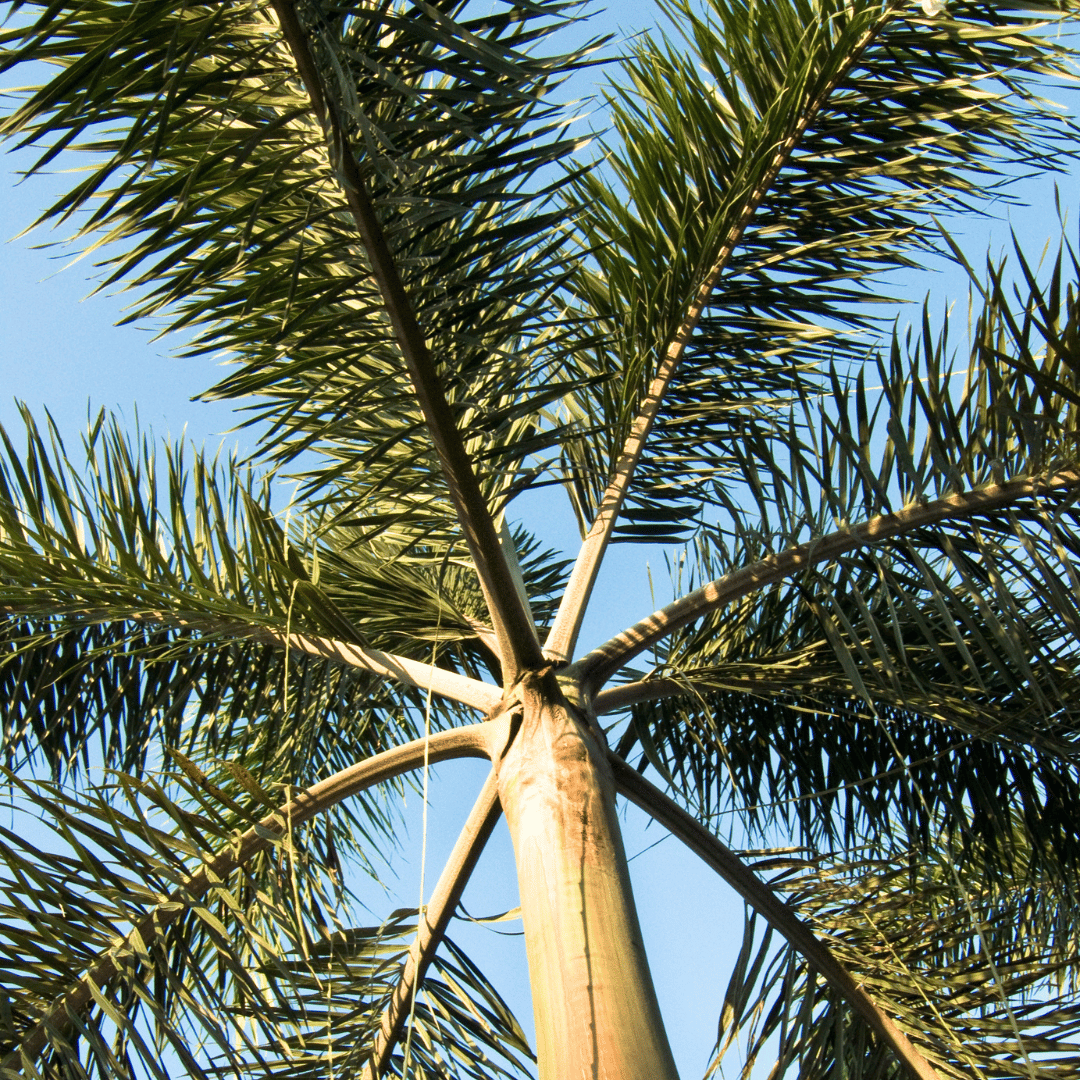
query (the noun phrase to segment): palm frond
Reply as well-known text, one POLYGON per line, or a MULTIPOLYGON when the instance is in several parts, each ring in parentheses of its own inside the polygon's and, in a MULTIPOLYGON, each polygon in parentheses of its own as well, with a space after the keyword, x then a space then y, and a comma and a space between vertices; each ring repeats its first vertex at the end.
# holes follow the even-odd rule
POLYGON ((281 462, 313 448, 323 455, 308 477, 324 503, 371 534, 391 524, 419 535, 445 534, 454 520, 445 487, 430 482, 439 471, 383 302, 349 216, 334 154, 356 155, 392 258, 437 363, 442 387, 495 509, 536 475, 523 463, 559 438, 542 413, 570 384, 549 359, 545 340, 562 334, 539 321, 540 309, 565 276, 563 210, 544 206, 551 193, 550 166, 579 144, 551 96, 561 78, 586 62, 593 45, 566 55, 544 56, 540 50, 566 24, 574 5, 558 2, 509 4, 489 15, 472 14, 460 0, 410 6, 301 3, 296 13, 314 42, 319 77, 346 127, 347 148, 329 147, 270 7, 200 8, 145 16, 137 6, 49 7, 23 31, 11 31, 5 68, 40 60, 59 64, 62 73, 13 112, 2 129, 9 136, 44 148, 34 172, 61 151, 85 150, 94 156, 90 174, 52 207, 47 217, 63 219, 86 209, 78 235, 120 241, 104 283, 125 280, 142 293, 131 318, 172 311, 169 326, 196 331, 192 352, 226 350, 240 365, 210 393, 221 398, 262 397, 251 418, 264 424, 266 452, 281 462))
MULTIPOLYGON (((463 570, 439 591, 421 562, 399 562, 396 579, 413 587, 384 592, 365 624, 363 606, 352 608, 363 629, 353 624, 318 582, 319 560, 312 537, 290 536, 271 511, 268 490, 240 471, 194 454, 189 465, 182 445, 167 448, 163 470, 148 440, 130 440, 101 416, 87 435, 83 465, 69 455, 54 428, 42 433, 27 414, 27 445, 22 455, 6 432, 0 472, 0 607, 3 619, 4 755, 11 764, 40 755, 57 776, 90 760, 95 743, 101 750, 100 763, 137 771, 160 764, 161 747, 244 757, 249 769, 289 782, 310 782, 312 760, 333 771, 367 754, 393 731, 411 737, 416 697, 403 685, 396 689, 363 669, 308 654, 299 645, 304 634, 357 643, 390 640, 431 668, 436 647, 439 662, 473 673, 483 653, 476 621, 461 615, 475 593, 475 577, 463 570), (418 588, 435 597, 438 640, 413 603, 418 588), (327 744, 321 728, 329 714, 337 717, 336 737, 327 744)), ((353 549, 350 565, 385 570, 387 563, 353 549)), ((440 700, 435 709, 435 725, 452 722, 456 713, 440 700)), ((338 593, 348 589, 332 563, 327 576, 338 593)), ((538 580, 551 581, 544 556, 536 569, 538 580)))
POLYGON ((574 309, 606 330, 604 345, 578 352, 582 371, 614 375, 576 398, 568 416, 580 425, 581 436, 563 447, 564 470, 582 522, 590 523, 635 419, 656 408, 655 428, 629 488, 621 539, 657 540, 684 537, 704 501, 725 508, 727 485, 755 468, 767 475, 782 474, 792 454, 786 407, 801 396, 829 390, 822 365, 858 368, 872 339, 888 272, 943 246, 930 212, 984 208, 1013 170, 1063 168, 1076 148, 1070 115, 1045 103, 1045 79, 1068 78, 1070 38, 1042 28, 1072 12, 1055 3, 1026 5, 1022 12, 958 1, 936 18, 924 18, 913 5, 806 3, 755 5, 712 0, 700 12, 689 3, 668 5, 680 41, 642 39, 610 99, 616 135, 608 170, 581 178, 575 196, 589 204, 583 227, 593 258, 573 279, 574 309))
MULTIPOLYGON (((20 828, 4 829, 2 882, 5 1015, 3 1065, 49 1076, 167 1074, 175 1058, 195 1077, 226 1071, 309 1071, 317 1060, 359 1061, 370 1053, 383 1002, 392 990, 415 912, 399 912, 383 927, 352 931, 346 924, 348 901, 324 822, 293 826, 262 838, 265 851, 244 860, 242 873, 212 880, 206 890, 182 900, 192 869, 218 849, 227 850, 237 821, 246 821, 244 808, 190 767, 171 778, 138 780, 118 774, 75 800, 55 786, 8 779, 17 795, 16 816, 39 818, 34 841, 20 828), (93 984, 89 1010, 75 1009, 75 993, 88 978, 93 984), (158 933, 131 934, 156 913, 161 919, 158 933), (103 956, 110 958, 108 979, 93 982, 103 956)), ((423 986, 417 1014, 417 1060, 427 1068, 436 1036, 462 1075, 499 1075, 500 1068, 475 1052, 482 1045, 492 1058, 516 1064, 529 1049, 508 1008, 465 956, 453 946, 423 986)), ((256 822, 273 796, 264 792, 254 803, 256 822)))
POLYGON ((815 437, 792 451, 785 473, 755 474, 745 454, 747 499, 731 502, 723 527, 704 531, 690 561, 679 567, 685 596, 580 663, 612 667, 622 640, 624 661, 651 642, 654 666, 645 681, 620 691, 625 702, 637 701, 623 750, 639 740, 644 753, 706 815, 729 811, 758 838, 779 823, 809 845, 883 843, 899 832, 922 851, 939 829, 989 849, 1009 867, 1015 822, 1021 822, 1036 859, 1072 883, 1080 791, 1076 778, 1080 608, 1074 570, 1078 557, 1076 447, 1075 257, 1066 245, 1038 274, 1017 250, 1024 277, 1008 296, 1000 263, 977 286, 982 298, 964 368, 949 358, 948 320, 936 334, 926 314, 919 336, 898 337, 877 365, 877 387, 862 372, 849 383, 833 371, 831 396, 804 397, 792 429, 815 437), (934 521, 932 510, 950 499, 1039 476, 1072 476, 1072 482, 1015 496, 934 521), (855 543, 868 514, 882 526, 855 543))
POLYGON ((881 842, 901 830, 915 847, 929 843, 929 829, 943 828, 992 846, 1009 863, 1010 812, 1022 818, 1033 847, 1069 881, 1076 859, 1078 677, 1075 629, 1079 612, 1075 593, 1061 585, 1069 558, 1058 534, 1071 528, 1072 500, 1056 507, 1015 505, 1000 521, 919 534, 804 569, 791 580, 737 602, 660 643, 654 668, 642 684, 624 750, 635 740, 704 815, 730 810, 751 830, 795 827, 808 844, 881 842), (645 701, 652 680, 665 686, 656 702, 645 701), (1058 523, 1049 538, 1041 529, 1048 517, 1058 523))
MULTIPOLYGON (((337 1075, 361 1073, 371 1052, 382 1011, 395 987, 395 981, 418 912, 398 909, 382 926, 344 929, 310 951, 309 957, 291 959, 287 979, 279 978, 274 1013, 277 1043, 267 1046, 245 1071, 255 1075, 296 1078, 323 1077, 331 1067, 337 1075)), ((516 1018, 495 989, 462 950, 447 939, 444 954, 435 958, 431 974, 423 980, 405 1037, 407 1041, 389 1060, 385 1075, 431 1077, 473 1077, 477 1079, 533 1076, 532 1051, 516 1018)), ((231 1064, 219 1070, 231 1074, 231 1064)))
POLYGON ((202 790, 119 776, 73 798, 54 785, 22 782, 8 776, 20 822, 3 832, 4 988, 10 1005, 5 1014, 4 1064, 75 1077, 85 1068, 103 1075, 130 1075, 133 1058, 157 1076, 167 1068, 161 1055, 172 1052, 197 1076, 206 1075, 197 1060, 204 1041, 228 1053, 251 1040, 243 1031, 230 1032, 229 1013, 242 1000, 262 997, 250 960, 262 949, 289 949, 320 933, 319 924, 333 921, 338 902, 329 876, 309 856, 302 836, 290 836, 278 852, 249 866, 245 880, 218 883, 184 911, 171 913, 171 926, 151 939, 128 934, 189 878, 188 860, 227 844, 240 803, 218 809, 202 790), (104 985, 92 986, 92 1006, 40 1030, 39 1020, 80 988, 79 975, 108 954, 112 976, 104 985), (43 1062, 19 1061, 24 1052, 45 1053, 43 1062), (294 885, 306 902, 298 907, 289 893, 294 885), (35 830, 26 830, 24 818, 38 818, 35 830))
MULTIPOLYGON (((865 987, 889 1008, 942 1075, 995 1077, 1072 1076, 1075 1072, 1080 1013, 1076 1002, 1076 929, 1061 915, 1064 898, 1024 881, 987 886, 976 874, 950 873, 948 845, 938 850, 942 862, 923 864, 904 859, 849 861, 805 856, 797 849, 756 853, 762 870, 771 870, 789 901, 859 976, 865 987)), ((747 920, 742 956, 726 992, 716 1052, 708 1075, 721 1071, 729 1049, 742 1042, 741 1078, 768 1067, 771 1077, 834 1075, 838 1067, 851 1077, 896 1077, 898 1066, 830 990, 789 952, 758 932, 753 918, 747 920)))

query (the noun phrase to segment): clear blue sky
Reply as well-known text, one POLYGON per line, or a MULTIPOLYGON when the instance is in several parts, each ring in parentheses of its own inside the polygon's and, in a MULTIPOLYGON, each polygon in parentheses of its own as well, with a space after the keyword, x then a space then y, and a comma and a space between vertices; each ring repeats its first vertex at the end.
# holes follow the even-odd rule
MULTIPOLYGON (((48 234, 39 234, 0 247, 0 420, 10 431, 19 428, 12 399, 25 400, 39 416, 48 408, 67 437, 76 442, 89 410, 103 405, 139 422, 164 437, 186 434, 198 444, 252 446, 249 433, 227 434, 236 422, 226 405, 193 404, 190 399, 219 377, 212 361, 171 359, 169 341, 154 342, 148 329, 116 326, 124 300, 113 295, 88 297, 90 258, 70 267, 71 251, 32 250, 31 244, 49 241, 48 234)), ((647 828, 634 810, 627 815, 625 842, 630 855, 645 851, 630 864, 645 938, 678 1064, 684 1080, 700 1075, 707 1063, 727 977, 742 935, 742 906, 725 885, 670 839, 648 848, 664 835, 658 827, 647 828)), ((589 621, 582 641, 587 645, 604 638, 653 609, 644 563, 650 559, 659 589, 667 583, 660 552, 621 546, 608 562, 597 593, 616 598, 589 621)), ((433 793, 427 881, 432 883, 486 770, 475 762, 442 766, 433 793)), ((521 937, 501 937, 484 928, 450 932, 499 966, 494 980, 528 1027, 530 1022, 521 937)), ((486 915, 512 908, 518 902, 506 829, 497 834, 464 901, 473 914, 486 915)), ((63 182, 63 177, 39 179, 19 186, 5 179, 0 211, 0 235, 5 239, 24 229, 63 182)), ((419 862, 419 797, 406 799, 410 834, 397 880, 387 879, 395 895, 384 902, 371 895, 378 916, 394 907, 415 905, 419 862)), ((1032 241, 1047 234, 1052 209, 1052 183, 1040 182, 1032 191, 1034 214, 1013 213, 1012 220, 1032 241)), ((653 6, 640 2, 623 3, 596 23, 596 30, 637 30, 652 23, 653 6)), ((937 304, 946 284, 943 278, 935 286, 922 281, 914 287, 920 296, 931 287, 937 304)), ((1066 177, 1062 188, 1065 206, 1075 204, 1075 180, 1066 177)), ((568 513, 558 534, 569 540, 572 530, 568 513)), ((995 244, 1007 242, 1007 228, 994 232, 995 244)), ((11 176, 21 160, 8 158, 6 175, 11 176)), ((498 925, 501 931, 514 931, 513 923, 498 925)))

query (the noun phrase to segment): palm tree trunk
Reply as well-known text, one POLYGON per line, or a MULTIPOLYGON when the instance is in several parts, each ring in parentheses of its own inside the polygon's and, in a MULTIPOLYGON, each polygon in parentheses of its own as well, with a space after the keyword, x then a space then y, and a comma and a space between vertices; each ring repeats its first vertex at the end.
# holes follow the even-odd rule
POLYGON ((644 951, 616 814, 614 785, 603 747, 587 724, 566 701, 552 671, 527 675, 521 682, 520 728, 498 765, 499 791, 515 850, 535 1021, 540 1080, 677 1080, 677 1073, 662 1023, 644 951))

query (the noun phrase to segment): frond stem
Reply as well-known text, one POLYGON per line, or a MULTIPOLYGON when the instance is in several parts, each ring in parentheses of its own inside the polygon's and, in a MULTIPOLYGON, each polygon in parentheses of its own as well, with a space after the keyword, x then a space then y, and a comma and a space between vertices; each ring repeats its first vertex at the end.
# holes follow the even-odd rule
POLYGON ((398 983, 383 1014, 372 1054, 364 1073, 365 1080, 379 1080, 387 1066, 408 1014, 411 1001, 441 943, 473 870, 501 814, 495 770, 488 777, 446 863, 430 899, 424 910, 420 928, 412 943, 398 983))
POLYGON ((684 694, 687 689, 687 683, 679 679, 661 678, 640 680, 604 689, 596 695, 592 702, 593 709, 598 716, 614 713, 640 702, 659 700, 684 694))
POLYGON ((519 597, 492 518, 437 373, 437 369, 377 215, 366 182, 348 142, 343 125, 323 91, 320 76, 306 36, 291 0, 271 0, 285 40, 291 51, 315 112, 326 133, 345 197, 363 243, 422 412, 432 438, 454 506, 476 568, 498 641, 502 666, 510 684, 523 669, 540 667, 543 659, 535 628, 519 597))
POLYGON ((710 269, 702 281, 656 371, 631 427, 590 529, 580 549, 543 651, 546 658, 565 664, 570 661, 598 573, 635 472, 662 405, 689 342, 702 318, 713 290, 765 195, 818 112, 838 85, 886 23, 891 12, 889 8, 859 38, 848 58, 812 99, 787 137, 778 145, 763 176, 744 203, 741 214, 729 230, 710 269))
POLYGON ((506 732, 505 722, 489 721, 434 734, 429 741, 421 738, 366 759, 304 790, 210 859, 148 913, 79 978, 75 986, 55 1002, 0 1064, 0 1072, 26 1071, 30 1075, 38 1075, 31 1062, 48 1046, 50 1033, 61 1030, 94 1002, 96 991, 123 971, 126 963, 149 951, 150 943, 217 884, 282 835, 363 790, 424 765, 425 743, 430 763, 464 757, 489 758, 501 748, 506 732))
MULTIPOLYGON (((390 678, 406 686, 432 691, 436 695, 474 708, 486 715, 492 713, 502 701, 502 691, 494 685, 455 672, 354 642, 279 629, 269 626, 198 615, 176 616, 164 611, 130 613, 117 618, 91 609, 65 612, 85 622, 130 622, 138 624, 157 624, 212 634, 226 633, 235 638, 254 640, 390 678)), ((10 605, 0 605, 0 616, 32 616, 35 611, 10 605)))
POLYGON ((441 668, 358 644, 297 633, 290 634, 287 638, 278 631, 270 631, 265 636, 283 647, 287 641, 290 648, 308 655, 329 659, 345 665, 359 668, 392 678, 405 685, 431 691, 441 697, 467 705, 487 714, 497 708, 502 698, 502 691, 493 685, 441 668))
POLYGON ((618 790, 672 833, 714 870, 756 911, 772 926, 831 984, 894 1052, 914 1080, 941 1080, 939 1074, 899 1028, 866 993, 828 948, 770 886, 760 880, 746 864, 702 825, 618 756, 609 752, 609 758, 618 790))
MULTIPOLYGON (((951 520, 962 520, 1008 507, 1022 499, 1036 497, 1058 491, 1080 488, 1080 469, 1065 469, 1042 478, 1023 478, 953 495, 888 514, 880 515, 858 526, 849 527, 767 557, 710 582, 643 619, 582 658, 570 670, 585 684, 595 690, 632 658, 689 623, 744 596, 767 587, 813 565, 832 560, 848 552, 951 520)), ((634 692, 620 686, 614 689, 605 708, 622 694, 628 704, 634 692)), ((673 682, 661 696, 677 692, 673 682)))

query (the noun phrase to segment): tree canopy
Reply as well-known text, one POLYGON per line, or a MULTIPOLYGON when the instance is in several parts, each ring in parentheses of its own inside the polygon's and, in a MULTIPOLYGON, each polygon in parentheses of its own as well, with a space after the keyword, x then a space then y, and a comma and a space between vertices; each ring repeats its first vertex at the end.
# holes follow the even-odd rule
MULTIPOLYGON (((258 439, 246 461, 152 439, 101 413, 77 447, 26 409, 22 431, 0 433, 0 695, 10 827, 0 827, 0 1046, 5 1074, 48 1077, 401 1075, 494 1077, 532 1073, 534 1049, 488 976, 445 934, 500 811, 515 836, 542 1074, 559 1078, 555 979, 576 976, 537 965, 569 901, 542 928, 530 907, 532 740, 554 730, 587 778, 552 797, 556 822, 612 820, 600 847, 625 879, 613 791, 644 808, 735 888, 752 911, 725 995, 712 1071, 738 1046, 741 1074, 784 1076, 1069 1077, 1077 1072, 1080 650, 1078 253, 1067 230, 991 257, 964 249, 948 222, 1007 206, 1023 177, 1074 168, 1080 149, 1069 100, 1080 2, 1037 0, 1006 6, 963 0, 665 0, 663 30, 618 46, 590 36, 587 11, 564 0, 276 0, 206 4, 136 0, 16 0, 0 33, 0 69, 35 85, 12 95, 0 136, 33 154, 30 175, 74 159, 85 163, 44 216, 100 256, 100 287, 130 289, 130 319, 184 334, 186 355, 223 354, 231 363, 206 398, 235 402, 258 439), (393 848, 397 818, 378 785, 464 755, 491 760, 494 769, 425 908, 359 927, 351 883, 393 848), (603 558, 614 542, 677 546, 675 600, 586 652, 578 639, 603 558), (966 319, 929 301, 911 325, 896 320, 895 275, 949 257, 971 280, 966 319), (566 106, 567 80, 617 49, 599 137, 566 106), (552 550, 525 497, 548 488, 576 518, 580 549, 552 550), (298 481, 287 510, 271 494, 281 475, 298 481), (19 829, 14 814, 38 816, 51 839, 19 829)), ((640 952, 629 891, 613 885, 612 936, 640 952)), ((624 981, 642 984, 639 1029, 654 1028, 646 964, 624 981)), ((632 1022, 611 1020, 610 1044, 637 1056, 632 1022)))

